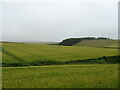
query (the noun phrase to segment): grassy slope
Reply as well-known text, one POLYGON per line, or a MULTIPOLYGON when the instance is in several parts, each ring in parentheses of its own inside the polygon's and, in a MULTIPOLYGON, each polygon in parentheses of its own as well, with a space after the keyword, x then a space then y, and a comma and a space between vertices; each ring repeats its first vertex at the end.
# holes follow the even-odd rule
POLYGON ((118 44, 116 42, 115 44, 103 46, 106 47, 118 47, 118 44))
POLYGON ((58 61, 70 61, 83 59, 96 58, 104 56, 112 56, 117 55, 117 49, 107 49, 103 48, 87 47, 83 47, 67 46, 57 46, 36 44, 31 44, 15 43, 3 43, 3 47, 2 48, 6 51, 4 52, 3 53, 3 63, 8 63, 8 61, 11 62, 9 61, 13 62, 13 59, 16 63, 16 61, 20 61, 21 58, 24 61, 30 62, 35 61, 43 61, 47 60, 58 61), (6 52, 8 53, 6 56, 6 52))
MULTIPOLYGON (((24 67, 3 67, 2 70, 3 71, 2 74, 3 74, 2 79, 3 88, 117 88, 118 86, 118 65, 116 64, 91 64, 93 65, 87 64, 89 65, 62 65, 48 66, 44 66, 24 67)), ((11 57, 10 55, 6 55, 3 51, 3 62, 6 63, 14 62, 18 62, 20 61, 16 58, 13 58, 13 56, 22 58, 22 59, 26 61, 43 60, 53 60, 66 61, 80 59, 97 57, 106 56, 116 55, 118 50, 114 49, 97 48, 91 47, 77 47, 71 46, 73 47, 61 46, 52 46, 48 45, 30 44, 10 43, 4 43, 3 45, 3 49, 4 49, 12 55, 14 55, 11 57)))
POLYGON ((117 88, 118 86, 118 65, 116 64, 91 64, 93 65, 87 64, 89 65, 67 65, 49 66, 45 66, 27 67, 3 67, 3 88, 117 88))
POLYGON ((113 46, 118 47, 118 40, 84 40, 86 41, 82 41, 74 45, 75 46, 84 46, 97 47, 103 47, 110 46, 115 47, 113 46))

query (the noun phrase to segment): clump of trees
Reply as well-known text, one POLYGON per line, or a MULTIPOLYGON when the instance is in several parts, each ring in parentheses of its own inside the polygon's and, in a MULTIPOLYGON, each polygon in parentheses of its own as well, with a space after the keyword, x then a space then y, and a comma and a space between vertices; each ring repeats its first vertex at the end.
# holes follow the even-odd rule
POLYGON ((102 37, 98 37, 97 40, 101 40, 99 39, 105 40, 109 40, 111 38, 102 37))
POLYGON ((95 40, 97 38, 93 37, 83 37, 85 38, 81 38, 81 40, 95 40))
POLYGON ((86 37, 82 38, 70 38, 66 39, 59 43, 59 45, 70 46, 71 46, 83 40, 109 40, 111 38, 101 37, 97 37, 99 38, 93 37, 86 37))
POLYGON ((59 45, 71 46, 76 43, 81 41, 81 38, 68 38, 70 39, 66 39, 59 43, 59 45))

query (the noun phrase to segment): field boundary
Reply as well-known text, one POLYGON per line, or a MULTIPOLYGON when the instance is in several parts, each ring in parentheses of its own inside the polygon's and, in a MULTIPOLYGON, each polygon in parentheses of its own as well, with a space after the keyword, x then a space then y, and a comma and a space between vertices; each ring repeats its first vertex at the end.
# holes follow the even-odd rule
POLYGON ((101 47, 99 48, 103 48, 114 49, 120 49, 119 47, 101 47))
POLYGON ((39 66, 54 65, 62 65, 77 64, 119 64, 120 63, 119 59, 120 61, 120 56, 102 56, 104 57, 96 58, 89 59, 77 60, 64 62, 56 61, 52 60, 54 61, 50 60, 46 61, 47 60, 43 61, 39 61, 27 62, 22 61, 24 62, 10 63, 2 63, 2 66, 5 67, 12 67, 27 66, 39 66))
POLYGON ((106 63, 111 64, 116 64, 120 63, 119 58, 120 60, 120 56, 104 56, 99 58, 85 59, 81 60, 69 61, 65 63, 71 64, 69 63, 73 63, 76 64, 74 63, 87 64, 108 64, 106 63))

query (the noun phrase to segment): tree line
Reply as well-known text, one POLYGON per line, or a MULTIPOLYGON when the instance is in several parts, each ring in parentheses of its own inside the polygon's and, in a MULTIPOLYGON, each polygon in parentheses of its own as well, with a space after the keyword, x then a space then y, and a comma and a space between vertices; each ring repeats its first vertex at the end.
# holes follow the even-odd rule
POLYGON ((111 38, 101 37, 97 37, 99 38, 93 37, 86 37, 82 38, 70 38, 66 39, 59 43, 59 45, 70 46, 71 46, 83 40, 109 40, 111 38))

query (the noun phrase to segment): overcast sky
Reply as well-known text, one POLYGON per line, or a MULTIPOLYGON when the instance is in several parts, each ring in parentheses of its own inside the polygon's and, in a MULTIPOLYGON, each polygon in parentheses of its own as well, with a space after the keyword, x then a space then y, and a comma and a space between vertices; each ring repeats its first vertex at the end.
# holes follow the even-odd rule
POLYGON ((2 32, 2 36, 1 40, 14 41, 43 41, 47 42, 52 41, 60 41, 66 38, 73 37, 94 36, 104 36, 112 38, 118 38, 118 3, 114 0, 104 0, 102 1, 98 0, 98 2, 93 0, 86 1, 82 0, 78 1, 78 0, 39 0, 39 2, 33 2, 33 0, 28 1, 24 2, 7 2, 7 0, 3 3, 0 3, 0 19, 2 19, 2 21, 0 21, 0 29, 2 32))

